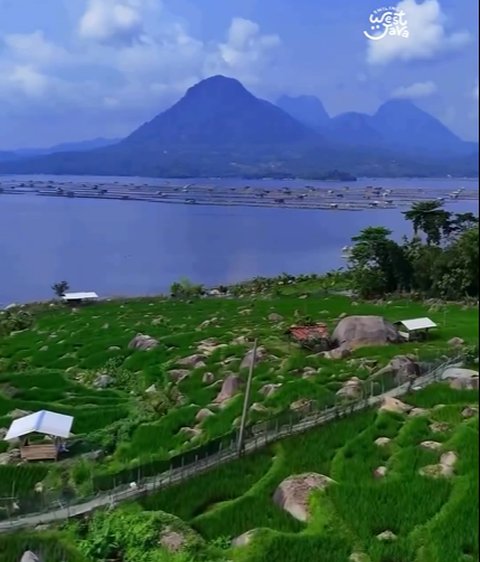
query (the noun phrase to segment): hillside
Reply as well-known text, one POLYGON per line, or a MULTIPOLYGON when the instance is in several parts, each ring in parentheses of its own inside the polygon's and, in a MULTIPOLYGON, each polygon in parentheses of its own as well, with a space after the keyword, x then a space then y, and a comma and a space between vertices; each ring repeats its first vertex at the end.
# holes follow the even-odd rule
POLYGON ((466 407, 477 401, 477 390, 458 390, 461 373, 403 399, 422 409, 403 415, 368 410, 352 417, 351 404, 361 404, 365 395, 379 395, 407 381, 406 363, 415 364, 422 374, 447 357, 464 356, 467 368, 474 365, 471 347, 478 343, 478 306, 404 300, 354 302, 348 297, 328 293, 326 287, 342 288, 343 276, 284 276, 270 280, 257 279, 230 288, 229 296, 180 298, 182 285, 171 287, 176 296, 101 302, 73 309, 56 302, 9 309, 0 313, 0 433, 4 436, 12 420, 43 409, 70 415, 75 418, 67 452, 56 462, 21 463, 16 444, 0 443, 0 531, 3 520, 84 501, 94 494, 111 502, 111 491, 162 473, 165 490, 108 514, 98 513, 83 523, 69 523, 49 533, 0 535, 0 546, 13 562, 25 545, 48 552, 50 562, 138 561, 140 554, 149 562, 179 562, 183 559, 156 546, 181 535, 185 547, 197 561, 264 560, 268 551, 280 562, 302 562, 326 551, 332 561, 345 562, 353 551, 368 554, 367 562, 385 562, 395 552, 395 562, 408 562, 430 536, 422 562, 450 562, 452 554, 479 552, 472 532, 472 494, 464 492, 478 470, 471 444, 478 436, 478 417, 466 407), (326 342, 303 346, 286 332, 290 326, 323 322, 330 334, 328 349, 343 338, 340 325, 365 315, 392 321, 429 315, 439 326, 425 341, 387 343, 382 327, 373 344, 344 353, 340 347, 324 353, 326 342), (273 492, 286 477, 311 471, 336 481, 312 505, 312 518, 303 524, 272 501, 273 492), (236 444, 253 340, 258 339, 246 433, 247 439, 259 452, 192 479, 182 469, 229 450, 236 444), (326 410, 346 418, 266 447, 262 435, 300 423, 308 416, 317 423, 326 410), (262 528, 249 547, 230 550, 231 539, 255 528, 262 528), (445 479, 430 478, 443 468, 428 468, 425 476, 417 471, 438 462, 454 464, 445 479), (448 534, 443 530, 457 514, 461 501, 463 522, 448 534), (379 541, 375 535, 388 531, 398 536, 392 543, 379 541), (168 487, 174 470, 183 477, 181 487, 168 487), (385 449, 374 443, 379 437, 391 439, 385 449), (438 441, 435 450, 424 449, 423 441, 438 441), (448 422, 437 435, 430 424, 448 422), (418 497, 436 499, 419 503, 418 497))

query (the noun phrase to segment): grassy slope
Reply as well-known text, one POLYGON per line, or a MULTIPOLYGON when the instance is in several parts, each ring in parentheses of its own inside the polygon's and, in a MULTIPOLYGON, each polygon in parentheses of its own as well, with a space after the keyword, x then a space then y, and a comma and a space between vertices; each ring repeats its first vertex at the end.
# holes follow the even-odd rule
MULTIPOLYGON (((311 282, 297 287, 288 287, 285 295, 270 298, 202 299, 190 303, 165 299, 140 299, 123 302, 107 302, 73 311, 62 307, 42 310, 37 316, 33 329, 14 334, 0 340, 0 427, 8 427, 10 420, 8 413, 16 408, 31 411, 45 408, 73 415, 75 419, 73 430, 79 437, 78 451, 105 447, 113 453, 101 464, 87 467, 83 461, 76 473, 87 493, 91 480, 90 473, 101 469, 113 471, 151 459, 164 458, 229 431, 241 410, 241 396, 202 424, 202 436, 192 441, 178 431, 181 427, 194 425, 194 416, 201 407, 207 407, 218 391, 218 386, 206 386, 201 380, 204 372, 212 371, 217 381, 230 372, 238 372, 239 362, 250 346, 232 343, 237 336, 257 337, 269 355, 256 369, 251 401, 264 403, 270 416, 287 408, 291 402, 300 398, 313 398, 320 404, 331 404, 342 381, 354 375, 365 378, 368 372, 354 364, 355 357, 377 358, 381 365, 397 353, 418 352, 423 357, 436 356, 447 348, 448 339, 459 334, 468 342, 474 343, 479 335, 475 309, 464 310, 454 304, 432 312, 423 304, 400 301, 382 304, 361 303, 357 306, 346 297, 317 295, 311 282), (358 350, 353 360, 331 361, 310 355, 290 342, 283 333, 287 326, 306 316, 327 322, 332 330, 341 314, 381 314, 393 321, 402 318, 429 315, 441 325, 438 335, 425 345, 410 344, 358 350), (143 390, 153 383, 160 389, 168 384, 167 370, 175 367, 176 360, 194 353, 202 340, 212 337, 227 345, 206 359, 206 367, 195 370, 188 379, 177 385, 185 401, 162 416, 147 411, 143 390), (128 342, 138 331, 159 339, 161 346, 149 352, 128 351, 128 342), (112 389, 99 390, 81 382, 90 381, 105 368, 114 374, 121 371, 122 378, 112 389), (267 400, 258 391, 266 382, 283 382, 283 387, 267 400), (317 374, 308 380, 300 377, 303 367, 317 368, 317 374), (268 321, 270 312, 281 314, 285 320, 281 324, 268 321), (297 298, 309 289, 309 299, 297 298), (206 319, 210 326, 199 328, 206 319)), ((31 489, 31 483, 41 481, 45 465, 34 465, 12 483, 12 468, 0 467, 0 491, 4 494, 31 489)))

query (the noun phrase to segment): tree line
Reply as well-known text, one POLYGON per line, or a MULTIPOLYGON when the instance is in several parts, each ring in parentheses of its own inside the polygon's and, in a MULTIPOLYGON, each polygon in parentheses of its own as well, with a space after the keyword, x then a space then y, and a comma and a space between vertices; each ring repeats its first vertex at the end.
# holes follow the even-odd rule
POLYGON ((349 271, 354 289, 362 298, 375 298, 389 293, 404 292, 417 292, 423 295, 451 300, 458 300, 467 297, 478 297, 479 291, 478 275, 479 261, 479 231, 478 218, 472 213, 453 213, 446 211, 441 201, 422 201, 413 204, 410 210, 402 213, 412 224, 412 236, 403 238, 400 244, 391 239, 392 231, 384 227, 367 227, 351 239, 354 243, 349 255, 349 271))

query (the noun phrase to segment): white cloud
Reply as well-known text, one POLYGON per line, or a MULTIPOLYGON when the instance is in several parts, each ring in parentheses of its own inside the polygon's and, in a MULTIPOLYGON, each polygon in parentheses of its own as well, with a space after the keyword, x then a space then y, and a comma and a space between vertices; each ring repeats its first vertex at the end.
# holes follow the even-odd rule
POLYGON ((478 102, 479 100, 479 85, 478 80, 477 80, 476 84, 472 92, 472 95, 474 99, 478 102))
POLYGON ((405 12, 409 36, 405 37, 387 34, 384 38, 377 40, 368 40, 367 53, 367 62, 372 65, 384 65, 397 60, 408 62, 414 60, 428 60, 434 58, 443 53, 459 49, 463 47, 470 42, 471 38, 467 31, 455 31, 449 32, 446 28, 446 18, 442 11, 438 0, 425 0, 422 4, 417 4, 416 0, 403 0, 397 4, 396 8, 405 12))
POLYGON ((14 90, 18 90, 22 93, 29 97, 41 97, 48 91, 49 85, 49 81, 48 77, 39 72, 30 66, 26 65, 18 65, 13 67, 7 77, 6 83, 4 85, 14 90))
POLYGON ((233 19, 229 28, 226 42, 221 43, 207 58, 205 74, 228 73, 248 83, 254 83, 258 77, 258 70, 265 67, 271 59, 272 52, 281 44, 279 36, 275 34, 263 35, 258 24, 250 20, 238 17, 233 19))
POLYGON ((395 98, 401 98, 414 99, 426 97, 430 96, 436 92, 438 88, 436 84, 432 81, 427 81, 423 82, 417 82, 407 86, 401 86, 397 88, 392 92, 391 96, 395 98))
POLYGON ((63 61, 68 55, 65 49, 50 42, 45 38, 42 31, 38 30, 29 34, 8 34, 2 40, 9 51, 12 58, 21 61, 26 61, 30 64, 34 63, 44 65, 52 64, 63 61))
POLYGON ((140 39, 143 33, 142 9, 142 3, 136 0, 89 0, 88 6, 79 23, 79 33, 81 37, 108 44, 130 44, 140 39))

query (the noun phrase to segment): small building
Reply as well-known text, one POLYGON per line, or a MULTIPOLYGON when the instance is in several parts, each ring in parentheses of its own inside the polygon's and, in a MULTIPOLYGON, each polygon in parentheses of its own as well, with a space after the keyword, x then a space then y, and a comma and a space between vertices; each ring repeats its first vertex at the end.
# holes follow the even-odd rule
POLYGON ((438 327, 437 324, 427 317, 413 319, 400 321, 395 323, 400 336, 407 341, 426 339, 430 330, 438 327))
POLYGON ((35 460, 56 460, 60 452, 66 451, 65 444, 67 438, 71 435, 70 433, 73 422, 72 416, 57 413, 45 410, 42 410, 22 417, 13 421, 4 439, 6 441, 20 440, 20 452, 21 458, 28 461, 35 460), (50 437, 52 442, 42 442, 35 439, 38 434, 50 437))
POLYGON ((93 292, 73 292, 71 293, 66 293, 62 296, 62 300, 69 304, 79 304, 87 302, 93 302, 99 299, 97 293, 93 292))
POLYGON ((287 334, 291 336, 296 342, 309 349, 314 349, 317 351, 325 351, 330 349, 330 339, 327 326, 323 323, 315 323, 317 324, 305 325, 296 325, 292 326, 287 330, 287 334))

